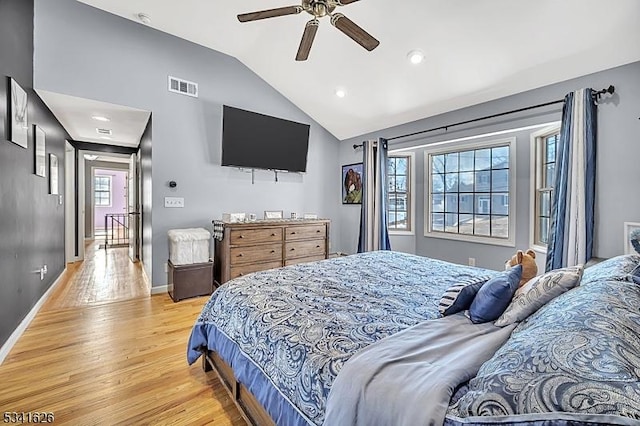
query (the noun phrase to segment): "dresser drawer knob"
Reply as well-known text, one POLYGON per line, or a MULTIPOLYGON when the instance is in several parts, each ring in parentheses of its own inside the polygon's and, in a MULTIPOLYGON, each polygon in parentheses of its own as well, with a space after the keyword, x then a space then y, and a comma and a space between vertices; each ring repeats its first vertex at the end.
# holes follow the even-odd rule
POLYGON ((291 248, 290 251, 295 251, 295 248, 291 248))
POLYGON ((275 250, 271 250, 272 255, 273 253, 277 253, 276 252, 275 250))
POLYGON ((292 230, 291 235, 296 235, 296 233, 297 232, 293 231, 292 230))
POLYGON ((275 233, 271 233, 271 236, 274 237, 277 235, 275 233))
POLYGON ((238 257, 242 257, 245 255, 242 253, 240 253, 236 256, 238 257))
POLYGON ((244 239, 245 238, 244 235, 239 235, 238 239, 239 238, 240 239, 244 239))
POLYGON ((323 232, 319 229, 315 232, 319 233, 323 232))
POLYGON ((239 273, 238 275, 239 277, 244 276, 244 273, 239 273))
POLYGON ((322 246, 318 245, 317 244, 316 248, 320 248, 322 246))

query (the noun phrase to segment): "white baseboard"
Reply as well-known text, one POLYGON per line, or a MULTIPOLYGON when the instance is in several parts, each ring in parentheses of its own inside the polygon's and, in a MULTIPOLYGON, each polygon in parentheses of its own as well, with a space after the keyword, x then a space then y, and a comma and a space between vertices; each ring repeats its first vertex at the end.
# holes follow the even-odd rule
POLYGON ((166 285, 162 286, 154 286, 150 288, 151 295, 166 293, 168 292, 168 286, 166 285))
POLYGON ((28 327, 39 311, 39 310, 46 301, 54 289, 62 280, 67 270, 66 266, 63 271, 49 288, 42 296, 25 317, 19 325, 9 337, 8 339, 0 349, 0 364, 1 366, 13 347, 28 327))

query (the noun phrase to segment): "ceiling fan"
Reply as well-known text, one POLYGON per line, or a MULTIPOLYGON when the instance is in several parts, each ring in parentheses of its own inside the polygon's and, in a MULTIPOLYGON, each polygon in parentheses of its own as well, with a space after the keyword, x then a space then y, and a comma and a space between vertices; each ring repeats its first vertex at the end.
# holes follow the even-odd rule
POLYGON ((319 18, 326 16, 331 16, 331 24, 364 48, 370 52, 379 45, 379 41, 349 19, 340 13, 333 13, 338 6, 344 6, 360 0, 302 0, 302 6, 292 6, 247 13, 238 15, 239 22, 246 22, 282 16, 298 14, 305 11, 314 17, 307 23, 303 35, 296 57, 296 61, 303 61, 307 60, 315 37, 319 26, 319 18))

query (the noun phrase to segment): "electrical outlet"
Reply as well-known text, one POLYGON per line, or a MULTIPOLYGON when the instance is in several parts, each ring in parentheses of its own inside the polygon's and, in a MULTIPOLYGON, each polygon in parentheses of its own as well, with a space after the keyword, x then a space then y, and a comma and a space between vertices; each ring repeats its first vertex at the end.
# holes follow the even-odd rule
POLYGON ((44 280, 45 271, 44 268, 41 268, 40 271, 40 279, 41 281, 44 280))
POLYGON ((164 272, 167 273, 168 271, 168 263, 164 263, 164 272))
POLYGON ((48 273, 48 269, 46 264, 44 264, 42 269, 43 269, 44 274, 47 274, 48 273))
POLYGON ((184 208, 184 198, 182 197, 165 197, 164 200, 164 207, 167 208, 184 208))
POLYGON ((472 257, 471 256, 468 260, 468 265, 471 266, 475 266, 476 264, 476 259, 472 257))

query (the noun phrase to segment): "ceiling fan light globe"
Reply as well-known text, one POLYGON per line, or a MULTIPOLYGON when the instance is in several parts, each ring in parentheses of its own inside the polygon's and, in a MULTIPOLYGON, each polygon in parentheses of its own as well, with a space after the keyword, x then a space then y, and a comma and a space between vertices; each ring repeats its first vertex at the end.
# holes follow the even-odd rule
POLYGON ((407 56, 409 61, 413 64, 416 65, 422 63, 424 60, 424 55, 421 51, 417 50, 413 50, 409 52, 407 56))

